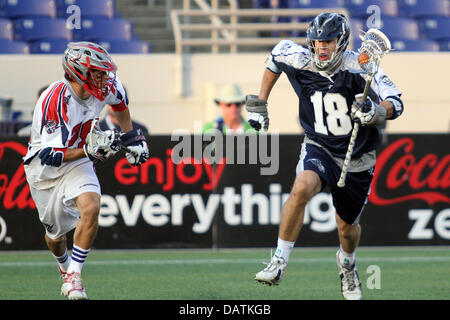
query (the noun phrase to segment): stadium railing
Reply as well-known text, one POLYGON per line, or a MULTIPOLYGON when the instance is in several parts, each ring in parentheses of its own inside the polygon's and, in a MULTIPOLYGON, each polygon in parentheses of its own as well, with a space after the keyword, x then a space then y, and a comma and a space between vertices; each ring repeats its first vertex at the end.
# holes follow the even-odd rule
MULTIPOLYGON (((323 12, 331 11, 341 13, 350 19, 348 10, 340 8, 302 9, 240 9, 236 8, 224 9, 213 9, 204 7, 203 9, 191 9, 187 8, 171 10, 171 19, 175 42, 176 64, 176 81, 175 85, 177 94, 182 97, 184 61, 185 48, 200 47, 210 48, 212 53, 219 53, 219 47, 228 47, 230 53, 239 53, 239 47, 261 47, 274 46, 282 39, 288 39, 305 46, 307 42, 306 36, 295 36, 283 34, 295 32, 306 32, 309 22, 298 22, 305 18, 309 18, 323 12), (290 22, 261 22, 260 18, 276 19, 280 17, 296 17, 290 22), (270 32, 270 36, 261 36, 261 32, 270 32), (242 17, 246 18, 246 22, 239 22, 242 17)), ((350 34, 349 49, 352 49, 353 40, 350 34)))

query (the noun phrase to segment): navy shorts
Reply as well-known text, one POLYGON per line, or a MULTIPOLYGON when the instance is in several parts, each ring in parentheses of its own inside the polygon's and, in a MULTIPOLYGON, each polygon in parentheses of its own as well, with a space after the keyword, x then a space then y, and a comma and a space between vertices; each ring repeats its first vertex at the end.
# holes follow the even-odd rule
POLYGON ((326 188, 330 189, 335 209, 340 218, 349 224, 357 224, 360 216, 367 202, 367 198, 370 191, 370 186, 372 181, 374 168, 360 172, 347 172, 344 188, 339 188, 337 185, 341 172, 340 168, 328 153, 319 147, 312 144, 303 144, 299 162, 297 166, 297 174, 304 170, 310 170, 316 172, 322 180, 322 190, 326 188))

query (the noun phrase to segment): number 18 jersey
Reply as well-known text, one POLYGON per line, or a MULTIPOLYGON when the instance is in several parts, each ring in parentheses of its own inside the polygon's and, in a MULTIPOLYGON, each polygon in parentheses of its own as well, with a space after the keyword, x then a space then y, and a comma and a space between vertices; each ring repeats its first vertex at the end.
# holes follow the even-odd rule
MULTIPOLYGON (((361 68, 357 60, 358 54, 352 51, 345 51, 342 62, 334 73, 330 75, 315 68, 309 50, 291 41, 283 40, 275 46, 266 62, 266 67, 271 71, 278 74, 284 72, 288 78, 299 99, 299 114, 300 122, 308 138, 323 146, 335 157, 344 158, 347 150, 354 123, 350 117, 351 107, 356 95, 363 92, 366 83, 367 75, 361 68)), ((401 93, 380 68, 371 83, 369 95, 374 102, 386 100, 393 102, 394 108, 394 114, 391 119, 398 117, 403 112, 403 105, 400 99, 401 93)), ((379 129, 375 127, 362 126, 359 130, 352 156, 354 158, 358 158, 364 154, 377 148, 380 141, 379 129)))

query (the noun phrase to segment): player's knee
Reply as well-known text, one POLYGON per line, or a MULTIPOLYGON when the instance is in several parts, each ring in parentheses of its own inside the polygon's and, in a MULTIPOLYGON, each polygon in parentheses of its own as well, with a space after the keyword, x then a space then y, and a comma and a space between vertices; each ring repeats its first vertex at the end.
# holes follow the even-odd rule
POLYGON ((338 227, 339 232, 341 237, 345 239, 349 239, 350 240, 354 238, 360 231, 360 226, 359 224, 353 225, 342 222, 338 227))
POLYGON ((95 223, 99 220, 98 219, 100 208, 100 203, 95 202, 97 201, 92 201, 84 206, 80 211, 82 219, 90 223, 95 223))
POLYGON ((297 180, 294 184, 294 185, 291 192, 291 197, 295 204, 299 206, 304 205, 309 201, 312 196, 312 192, 310 188, 306 182, 302 180, 297 180))
POLYGON ((46 233, 44 237, 48 244, 59 245, 66 243, 66 235, 63 235, 59 237, 54 239, 50 238, 46 233))

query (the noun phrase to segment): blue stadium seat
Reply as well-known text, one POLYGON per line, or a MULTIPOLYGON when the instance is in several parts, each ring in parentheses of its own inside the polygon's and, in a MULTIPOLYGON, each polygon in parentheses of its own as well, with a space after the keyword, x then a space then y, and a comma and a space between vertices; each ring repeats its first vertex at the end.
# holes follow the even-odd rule
POLYGON ((446 38, 450 38, 450 18, 442 17, 430 17, 426 18, 418 19, 419 32, 421 36, 428 39, 437 40, 446 38))
POLYGON ((147 54, 151 52, 151 48, 150 44, 142 41, 134 40, 118 40, 102 39, 97 42, 106 49, 109 53, 114 54, 147 54))
POLYGON ((411 19, 403 18, 399 18, 387 17, 382 19, 382 24, 381 31, 385 33, 390 39, 408 39, 415 40, 419 39, 419 33, 417 24, 415 20, 411 19))
POLYGON ((32 18, 28 18, 18 19, 13 22, 14 34, 14 39, 24 41, 31 41, 43 39, 62 39, 71 40, 72 34, 71 30, 66 28, 66 23, 65 19, 54 19, 47 17, 36 17, 32 18))
POLYGON ((114 18, 115 14, 115 4, 114 0, 56 0, 57 15, 60 17, 67 17, 67 8, 72 5, 76 5, 80 7, 81 15, 83 17, 99 17, 114 18))
POLYGON ((13 29, 11 21, 7 19, 0 19, 0 39, 5 39, 12 40, 13 38, 13 29))
POLYGON ((271 8, 271 1, 269 0, 253 0, 252 7, 255 8, 271 8))
POLYGON ((29 52, 29 47, 27 43, 20 41, 12 41, 5 39, 0 39, 0 54, 28 54, 29 52))
POLYGON ((129 21, 122 19, 94 18, 87 18, 81 20, 81 29, 73 29, 73 39, 77 41, 95 41, 102 38, 111 39, 131 40, 133 34, 132 25, 129 21))
POLYGON ((362 41, 358 36, 358 38, 354 36, 353 39, 353 48, 352 50, 357 52, 360 47, 361 47, 362 41))
POLYGON ((438 41, 440 49, 440 51, 450 51, 450 38, 446 38, 448 39, 443 39, 438 41))
MULTIPOLYGON (((301 9, 314 8, 343 8, 343 4, 344 4, 343 0, 288 0, 289 2, 289 8, 301 9)), ((306 16, 298 17, 298 21, 305 22, 311 22, 315 16, 316 15, 312 16, 306 16)))
POLYGON ((342 0, 289 0, 289 7, 292 8, 342 8, 344 5, 344 1, 342 0))
POLYGON ((408 40, 404 39, 406 40, 395 40, 391 41, 392 48, 396 50, 397 51, 439 51, 439 45, 437 42, 430 40, 408 40))
POLYGON ((352 34, 354 38, 359 38, 359 35, 362 34, 362 31, 367 31, 367 27, 365 23, 365 20, 363 20, 355 18, 351 18, 350 20, 350 24, 351 34, 352 34))
POLYGON ((65 49, 66 49, 69 42, 68 40, 62 39, 47 39, 49 40, 44 40, 34 41, 29 43, 30 51, 31 54, 60 54, 64 53, 65 49))
POLYGON ((381 16, 398 16, 398 9, 396 0, 346 0, 344 5, 348 10, 351 16, 359 18, 366 18, 374 13, 372 9, 368 14, 367 11, 371 5, 375 5, 379 7, 381 16))
POLYGON ((419 18, 429 16, 450 16, 450 10, 448 0, 398 0, 399 12, 400 14, 407 17, 419 18))
POLYGON ((6 0, 0 0, 0 7, 3 12, 4 16, 13 19, 19 18, 27 16, 41 16, 56 17, 56 8, 54 0, 16 0, 12 1, 6 0))

